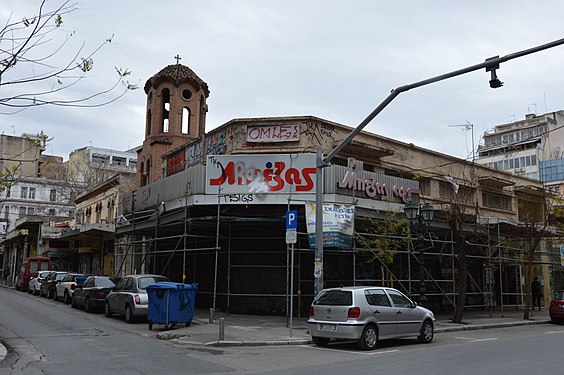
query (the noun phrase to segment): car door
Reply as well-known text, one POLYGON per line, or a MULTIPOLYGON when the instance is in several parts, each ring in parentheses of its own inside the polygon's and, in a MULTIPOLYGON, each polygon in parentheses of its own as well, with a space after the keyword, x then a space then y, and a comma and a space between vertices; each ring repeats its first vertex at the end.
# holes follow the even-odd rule
POLYGON ((94 282, 93 277, 88 277, 85 281, 80 288, 75 289, 74 296, 77 305, 80 306, 84 306, 85 302, 86 296, 88 293, 89 288, 91 288, 94 282))
POLYGON ((401 336, 414 335, 418 335, 421 327, 421 317, 418 309, 414 308, 417 306, 412 301, 400 292, 394 289, 388 289, 386 290, 392 301, 396 316, 396 335, 401 336))
POLYGON ((379 333, 380 338, 390 337, 396 335, 396 309, 392 307, 392 303, 383 289, 373 288, 375 289, 366 289, 365 294, 366 300, 372 312, 372 315, 378 323, 379 333))
POLYGON ((124 292, 126 284, 131 278, 130 277, 126 277, 119 282, 114 289, 114 290, 109 297, 110 303, 110 308, 113 312, 118 313, 124 313, 125 306, 125 302, 124 292))

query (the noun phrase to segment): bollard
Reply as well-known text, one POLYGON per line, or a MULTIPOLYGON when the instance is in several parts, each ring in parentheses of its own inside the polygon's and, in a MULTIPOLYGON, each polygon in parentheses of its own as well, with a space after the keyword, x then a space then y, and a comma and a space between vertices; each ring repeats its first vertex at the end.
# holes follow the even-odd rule
POLYGON ((219 341, 224 341, 225 337, 225 318, 219 318, 219 341))
POLYGON ((209 319, 208 323, 211 324, 213 324, 214 315, 214 311, 213 308, 209 308, 209 319))

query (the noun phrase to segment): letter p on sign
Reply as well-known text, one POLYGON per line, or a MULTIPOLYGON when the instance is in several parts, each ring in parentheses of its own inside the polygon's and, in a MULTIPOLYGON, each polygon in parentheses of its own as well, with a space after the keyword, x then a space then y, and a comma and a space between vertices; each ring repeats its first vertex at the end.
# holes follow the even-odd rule
POLYGON ((295 210, 291 210, 293 211, 287 211, 286 218, 286 229, 297 229, 297 211, 295 210))

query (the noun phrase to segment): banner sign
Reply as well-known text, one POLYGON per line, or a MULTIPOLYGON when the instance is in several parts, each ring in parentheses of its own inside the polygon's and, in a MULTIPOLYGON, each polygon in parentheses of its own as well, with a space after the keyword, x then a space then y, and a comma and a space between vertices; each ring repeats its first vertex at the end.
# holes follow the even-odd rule
MULTIPOLYGON (((336 204, 323 204, 323 246, 344 249, 351 249, 354 232, 354 221, 355 209, 354 205, 336 204)), ((306 202, 306 221, 309 243, 310 248, 315 249, 316 206, 315 202, 306 202)))
POLYGON ((206 194, 245 194, 254 193, 258 194, 293 193, 310 193, 315 192, 316 169, 316 154, 270 154, 250 155, 207 155, 206 172, 206 194))
POLYGON ((265 143, 280 142, 299 141, 300 128, 300 124, 290 124, 286 125, 257 126, 247 126, 246 140, 249 142, 265 143))

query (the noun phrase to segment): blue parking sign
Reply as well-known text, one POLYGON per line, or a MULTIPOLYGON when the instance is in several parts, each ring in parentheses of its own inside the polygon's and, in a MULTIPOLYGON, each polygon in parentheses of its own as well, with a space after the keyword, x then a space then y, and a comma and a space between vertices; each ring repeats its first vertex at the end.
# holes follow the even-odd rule
POLYGON ((286 218, 286 229, 297 229, 297 210, 293 210, 291 211, 287 211, 286 218))

